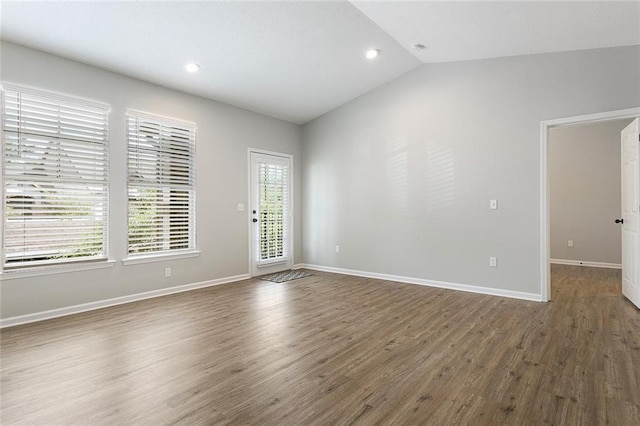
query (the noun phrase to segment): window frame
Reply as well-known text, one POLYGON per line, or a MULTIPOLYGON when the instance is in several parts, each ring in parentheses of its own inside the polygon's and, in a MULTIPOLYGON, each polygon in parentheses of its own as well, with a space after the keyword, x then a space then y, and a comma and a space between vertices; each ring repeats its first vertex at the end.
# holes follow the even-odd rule
MULTIPOLYGON (((111 180, 110 165, 110 122, 111 106, 106 103, 45 89, 38 88, 7 82, 0 82, 0 103, 2 107, 0 113, 0 133, 3 143, 0 153, 0 175, 2 179, 2 186, 0 190, 1 206, 0 217, 3 227, 0 237, 0 280, 30 276, 46 275, 52 273, 103 268, 112 266, 114 261, 110 259, 110 210, 111 206, 110 191, 111 180), (53 254, 47 260, 26 262, 25 264, 7 265, 6 229, 5 224, 7 212, 7 176, 6 159, 5 120, 7 112, 5 105, 8 91, 17 93, 18 97, 27 96, 32 96, 68 109, 78 109, 82 112, 82 108, 86 107, 86 112, 95 113, 101 118, 103 126, 101 130, 104 136, 100 147, 103 154, 103 161, 93 166, 103 168, 104 179, 101 192, 104 206, 101 210, 102 218, 101 253, 91 256, 81 256, 77 258, 63 258, 56 260, 53 254)), ((51 137, 56 139, 59 145, 62 138, 58 135, 51 137)), ((21 108, 18 113, 21 117, 21 108)), ((37 134, 32 137, 38 138, 37 134)), ((58 133, 60 128, 58 122, 58 133)))
MULTIPOLYGON (((125 245, 125 258, 121 260, 124 265, 132 265, 169 260, 190 258, 200 256, 200 251, 198 250, 196 230, 197 226, 197 196, 196 173, 196 162, 197 124, 192 122, 128 108, 125 112, 126 155, 127 214, 126 219, 127 229, 125 245), (189 213, 188 221, 189 225, 188 236, 189 247, 136 253, 131 253, 130 233, 131 229, 130 219, 131 211, 130 192, 131 188, 130 171, 130 152, 131 146, 130 119, 141 120, 155 123, 160 127, 174 127, 188 132, 191 136, 188 140, 191 145, 190 150, 191 156, 189 160, 191 174, 189 178, 192 182, 188 187, 190 204, 187 209, 189 213)), ((157 184, 156 188, 170 189, 170 185, 157 184)), ((139 130, 139 124, 136 124, 136 134, 139 130)), ((167 237, 170 238, 170 232, 167 237)))

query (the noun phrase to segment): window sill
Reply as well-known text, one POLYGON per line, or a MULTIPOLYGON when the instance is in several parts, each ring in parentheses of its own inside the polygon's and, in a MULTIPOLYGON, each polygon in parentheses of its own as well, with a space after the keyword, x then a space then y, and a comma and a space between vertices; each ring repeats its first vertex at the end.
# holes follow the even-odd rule
POLYGON ((122 260, 123 266, 149 263, 156 262, 161 262, 165 261, 199 257, 201 252, 197 250, 192 251, 175 253, 167 253, 148 255, 143 255, 126 258, 122 260))
POLYGON ((0 281, 40 276, 63 273, 67 273, 108 268, 115 266, 116 260, 108 260, 103 262, 93 262, 81 264, 79 263, 71 265, 54 265, 3 271, 0 274, 0 281))

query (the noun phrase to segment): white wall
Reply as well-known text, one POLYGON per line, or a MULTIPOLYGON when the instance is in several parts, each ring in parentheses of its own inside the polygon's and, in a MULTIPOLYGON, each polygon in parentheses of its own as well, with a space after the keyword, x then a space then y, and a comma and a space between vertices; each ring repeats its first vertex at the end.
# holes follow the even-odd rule
POLYGON ((301 260, 300 172, 301 168, 301 127, 296 125, 202 98, 185 94, 34 50, 2 42, 1 77, 3 81, 21 84, 109 103, 112 108, 110 119, 110 166, 111 170, 110 209, 110 258, 120 260, 126 256, 127 216, 125 110, 130 108, 190 121, 197 123, 197 245, 202 253, 198 258, 137 265, 123 266, 119 260, 113 268, 18 279, 2 280, 1 285, 1 317, 6 318, 186 284, 239 275, 248 273, 248 212, 237 212, 237 203, 248 203, 247 162, 247 148, 252 147, 287 153, 294 155, 295 260, 301 260), (164 278, 164 266, 172 267, 172 278, 164 278))
POLYGON ((303 209, 304 262, 312 264, 536 294, 540 294, 540 168, 540 121, 550 119, 640 106, 640 46, 425 65, 303 126, 303 209), (489 268, 488 256, 498 256, 498 268, 489 268), (488 210, 489 199, 498 199, 499 210, 488 210), (338 243, 342 249, 337 255, 334 248, 338 243))
POLYGON ((627 119, 573 126, 550 128, 549 133, 549 176, 550 198, 550 246, 552 259, 621 264, 621 226, 613 221, 621 217, 621 151, 620 132, 631 120, 627 119), (568 240, 573 240, 574 246, 568 248, 568 240))

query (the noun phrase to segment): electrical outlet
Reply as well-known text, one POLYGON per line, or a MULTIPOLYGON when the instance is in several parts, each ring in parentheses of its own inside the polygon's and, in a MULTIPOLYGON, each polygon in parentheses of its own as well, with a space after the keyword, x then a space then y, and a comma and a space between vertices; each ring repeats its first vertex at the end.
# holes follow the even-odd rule
POLYGON ((572 240, 568 240, 568 247, 573 247, 574 245, 574 241, 572 240))
POLYGON ((489 266, 492 267, 497 267, 497 258, 495 257, 490 257, 489 260, 489 266))
POLYGON ((165 277, 168 278, 172 276, 172 272, 170 267, 166 267, 165 270, 165 277))
POLYGON ((335 253, 340 253, 340 247, 341 246, 337 245, 335 247, 335 253))

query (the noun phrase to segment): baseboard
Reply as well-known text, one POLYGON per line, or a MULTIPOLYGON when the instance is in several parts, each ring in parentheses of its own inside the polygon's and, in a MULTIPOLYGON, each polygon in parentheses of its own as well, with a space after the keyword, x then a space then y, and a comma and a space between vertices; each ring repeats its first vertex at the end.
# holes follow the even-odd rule
POLYGON ((542 298, 540 294, 529 293, 500 289, 462 284, 438 281, 402 276, 378 273, 324 266, 309 264, 298 264, 297 267, 313 270, 327 272, 370 278, 427 286, 468 292, 489 295, 512 298, 531 301, 541 302, 542 298))
MULTIPOLYGON (((0 328, 5 328, 99 309, 172 294, 213 286, 235 282, 251 278, 250 274, 243 274, 218 279, 162 289, 77 305, 8 318, 0 319, 0 328)), ((355 276, 392 281, 482 294, 534 301, 542 301, 541 296, 538 294, 499 289, 416 278, 340 268, 301 263, 293 265, 292 269, 306 269, 355 276)), ((609 267, 614 268, 616 264, 606 264, 590 262, 583 262, 583 266, 609 267)), ((565 261, 552 259, 551 263, 572 262, 563 264, 578 265, 577 261, 565 261)))
POLYGON ((598 262, 582 261, 562 259, 550 259, 550 263, 555 264, 567 265, 582 266, 603 268, 618 269, 623 269, 621 264, 598 262))
POLYGON ((133 302, 148 299, 184 292, 201 288, 230 283, 251 278, 250 274, 244 274, 223 278, 167 288, 129 295, 109 299, 50 310, 24 315, 2 319, 0 321, 0 328, 5 328, 70 315, 133 302))

